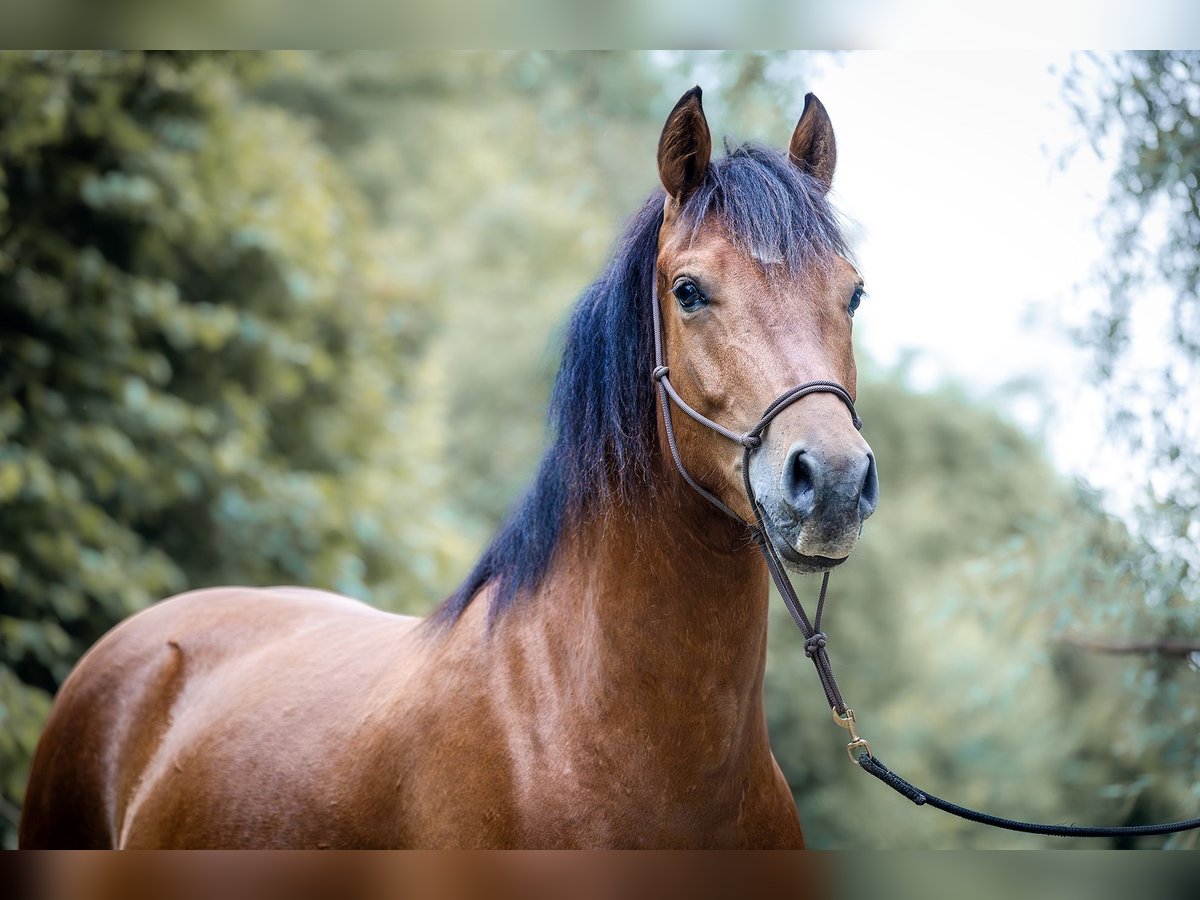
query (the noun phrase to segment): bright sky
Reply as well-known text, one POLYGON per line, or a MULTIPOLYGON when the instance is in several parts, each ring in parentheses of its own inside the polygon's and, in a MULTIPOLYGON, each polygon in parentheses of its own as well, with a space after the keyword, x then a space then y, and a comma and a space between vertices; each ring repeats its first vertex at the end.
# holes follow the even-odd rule
POLYGON ((1046 435, 1058 465, 1107 488, 1120 481, 1117 460, 1104 461, 1100 405, 1088 387, 1088 360, 1068 338, 1066 324, 1095 302, 1087 287, 1104 246, 1095 224, 1108 192, 1110 167, 1096 158, 1062 97, 1061 74, 1069 65, 1069 55, 1032 52, 916 52, 870 51, 846 55, 805 80, 830 111, 839 144, 834 200, 851 223, 869 295, 855 324, 860 345, 884 364, 913 353, 912 380, 920 388, 950 376, 995 403, 1036 433, 1044 423, 1045 405, 1011 382, 1025 378, 1060 407, 1061 417, 1046 435), (1060 164, 1069 147, 1078 147, 1065 168, 1060 164))

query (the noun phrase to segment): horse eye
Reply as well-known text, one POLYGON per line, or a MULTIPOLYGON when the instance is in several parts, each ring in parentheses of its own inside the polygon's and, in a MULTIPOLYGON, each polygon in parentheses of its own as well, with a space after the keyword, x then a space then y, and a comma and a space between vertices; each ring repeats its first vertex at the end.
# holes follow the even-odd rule
POLYGON ((865 291, 863 285, 857 285, 848 305, 848 313, 852 318, 859 307, 862 299, 865 295, 865 291))
POLYGON ((694 282, 685 278, 677 281, 672 290, 675 297, 683 310, 690 312, 705 304, 707 300, 694 282))

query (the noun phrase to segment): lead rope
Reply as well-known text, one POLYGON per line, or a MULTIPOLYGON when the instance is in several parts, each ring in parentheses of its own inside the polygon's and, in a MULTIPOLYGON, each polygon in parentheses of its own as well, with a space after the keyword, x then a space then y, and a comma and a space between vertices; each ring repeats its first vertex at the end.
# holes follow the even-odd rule
POLYGON ((833 393, 848 407, 856 430, 863 426, 848 391, 834 382, 816 381, 799 385, 777 398, 751 430, 741 435, 703 416, 684 401, 671 385, 662 343, 657 270, 652 275, 652 309, 654 333, 655 365, 652 375, 659 395, 668 447, 677 470, 692 489, 728 517, 748 528, 766 563, 772 579, 792 619, 804 638, 804 652, 814 665, 835 722, 848 730, 851 739, 846 748, 852 762, 919 806, 929 806, 970 821, 1012 831, 1062 837, 1112 837, 1164 835, 1200 828, 1200 817, 1169 823, 1144 825, 1100 827, 1033 823, 999 817, 948 802, 917 787, 888 768, 870 749, 868 742, 858 735, 854 711, 847 706, 836 681, 826 649, 829 640, 820 627, 831 573, 824 572, 814 618, 810 620, 795 592, 766 530, 762 507, 756 499, 749 477, 750 455, 762 445, 762 434, 770 423, 785 407, 814 392, 833 393), (742 482, 756 522, 746 521, 693 477, 684 465, 678 449, 671 414, 672 402, 691 418, 743 447, 742 482))

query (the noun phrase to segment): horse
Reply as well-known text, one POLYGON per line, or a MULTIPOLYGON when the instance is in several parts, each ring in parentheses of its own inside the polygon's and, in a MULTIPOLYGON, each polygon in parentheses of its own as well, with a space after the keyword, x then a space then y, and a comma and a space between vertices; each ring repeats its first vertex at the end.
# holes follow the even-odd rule
POLYGON ((878 497, 874 458, 838 396, 816 392, 775 415, 745 473, 741 447, 688 415, 671 424, 656 401, 656 339, 674 390, 700 415, 745 428, 784 390, 803 381, 835 382, 850 400, 856 391, 851 319, 864 291, 828 197, 837 158, 834 134, 826 108, 810 93, 785 152, 747 142, 715 158, 699 86, 683 94, 664 124, 656 154, 660 186, 630 219, 606 266, 573 310, 550 403, 547 449, 528 488, 462 585, 425 619, 388 614, 343 596, 301 587, 222 587, 191 591, 153 605, 115 627, 84 656, 59 691, 33 761, 19 833, 25 848, 638 848, 800 848, 805 843, 792 793, 770 750, 763 700, 769 573, 744 525, 692 488, 691 482, 745 521, 751 516, 749 486, 781 559, 795 573, 825 573, 848 558, 878 497))

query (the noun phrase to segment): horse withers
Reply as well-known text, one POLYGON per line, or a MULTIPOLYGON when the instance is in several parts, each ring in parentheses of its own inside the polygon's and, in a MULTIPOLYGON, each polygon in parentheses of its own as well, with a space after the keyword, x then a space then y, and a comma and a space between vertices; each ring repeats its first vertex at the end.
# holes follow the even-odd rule
MULTIPOLYGON (((226 587, 189 592, 153 606, 116 627, 85 655, 59 692, 35 757, 19 831, 23 847, 800 847, 804 842, 791 792, 769 749, 762 694, 766 650, 768 572, 745 528, 690 489, 672 465, 654 383, 653 297, 660 305, 663 351, 674 389, 701 415, 745 429, 781 391, 807 381, 835 382, 854 395, 851 317, 863 289, 827 200, 837 155, 825 108, 810 95, 786 153, 746 144, 714 160, 698 87, 684 94, 666 121, 657 153, 661 187, 632 218, 607 267, 573 313, 551 403, 551 441, 533 483, 460 588, 426 620, 387 614, 342 596, 298 588, 226 587)), ((797 572, 826 572, 849 555, 877 496, 873 459, 838 397, 821 392, 794 403, 772 420, 747 472, 768 533, 783 560, 797 572)), ((744 520, 752 517, 741 472, 743 448, 682 415, 673 428, 681 461, 703 487, 744 520)))

